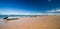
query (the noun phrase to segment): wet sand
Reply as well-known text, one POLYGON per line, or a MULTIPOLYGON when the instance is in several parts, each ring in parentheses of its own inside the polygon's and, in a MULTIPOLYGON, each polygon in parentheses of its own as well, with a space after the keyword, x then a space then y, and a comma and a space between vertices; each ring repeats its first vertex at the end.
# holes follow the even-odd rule
POLYGON ((35 17, 22 17, 17 20, 10 20, 6 22, 0 20, 1 23, 0 24, 1 24, 0 29, 60 29, 60 16, 39 16, 35 17), (3 23, 2 24, 2 22, 3 22, 3 23))

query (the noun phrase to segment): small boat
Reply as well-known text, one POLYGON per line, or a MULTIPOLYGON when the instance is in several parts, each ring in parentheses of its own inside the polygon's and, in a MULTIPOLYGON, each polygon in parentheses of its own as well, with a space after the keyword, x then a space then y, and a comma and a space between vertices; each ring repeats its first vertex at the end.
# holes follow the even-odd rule
POLYGON ((6 20, 16 20, 20 18, 18 17, 6 17, 2 19, 6 20))

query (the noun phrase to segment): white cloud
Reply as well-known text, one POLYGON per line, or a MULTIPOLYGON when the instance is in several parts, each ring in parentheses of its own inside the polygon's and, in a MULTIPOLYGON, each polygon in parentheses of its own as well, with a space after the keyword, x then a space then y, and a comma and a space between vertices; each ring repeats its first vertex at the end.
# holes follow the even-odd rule
POLYGON ((56 13, 60 12, 60 9, 56 9, 58 10, 49 10, 46 12, 58 12, 56 13))
POLYGON ((45 12, 49 14, 47 15, 60 15, 60 9, 55 9, 57 10, 49 10, 45 12))
POLYGON ((48 10, 48 12, 55 12, 55 10, 48 10))
POLYGON ((60 12, 60 9, 57 9, 59 10, 57 10, 55 11, 60 12))

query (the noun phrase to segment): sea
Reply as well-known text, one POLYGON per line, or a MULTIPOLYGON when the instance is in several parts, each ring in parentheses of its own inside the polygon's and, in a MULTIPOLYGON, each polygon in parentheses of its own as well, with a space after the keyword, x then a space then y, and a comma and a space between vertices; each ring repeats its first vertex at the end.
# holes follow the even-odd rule
POLYGON ((36 16, 34 17, 38 16, 42 16, 40 15, 0 15, 0 19, 6 17, 31 17, 36 16))

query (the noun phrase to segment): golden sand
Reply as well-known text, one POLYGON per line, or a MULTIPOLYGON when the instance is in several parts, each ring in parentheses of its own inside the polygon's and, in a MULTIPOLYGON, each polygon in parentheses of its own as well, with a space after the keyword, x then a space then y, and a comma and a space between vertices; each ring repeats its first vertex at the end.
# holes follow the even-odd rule
POLYGON ((35 17, 24 17, 20 18, 17 20, 12 20, 5 22, 5 24, 1 27, 0 28, 3 29, 60 29, 60 16, 39 16, 35 17))

